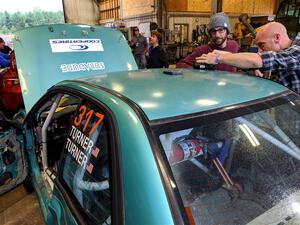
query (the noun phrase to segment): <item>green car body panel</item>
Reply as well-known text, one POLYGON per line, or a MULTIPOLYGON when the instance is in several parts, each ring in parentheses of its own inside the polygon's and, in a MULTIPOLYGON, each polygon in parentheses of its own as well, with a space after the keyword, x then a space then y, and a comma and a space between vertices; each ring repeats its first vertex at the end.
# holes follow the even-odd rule
POLYGON ((28 29, 21 30, 15 33, 14 44, 19 75, 26 111, 28 112, 37 100, 53 85, 62 80, 71 79, 94 74, 102 74, 110 72, 128 70, 136 70, 137 66, 131 53, 128 45, 122 33, 112 29, 99 26, 76 25, 66 24, 58 24, 54 25, 33 27, 28 29))
POLYGON ((164 74, 164 69, 154 69, 150 70, 128 71, 110 73, 109 75, 103 75, 81 78, 79 80, 83 81, 109 89, 113 90, 135 102, 144 112, 149 120, 154 120, 189 114, 220 108, 254 100, 272 95, 287 90, 284 86, 268 80, 239 74, 198 70, 183 70, 182 75, 173 76, 164 74))
MULTIPOLYGON (((123 195, 124 224, 137 225, 172 225, 176 223, 174 217, 170 197, 167 193, 172 184, 164 179, 162 173, 153 144, 151 139, 154 135, 149 126, 151 122, 229 107, 234 107, 287 91, 288 89, 276 83, 264 79, 237 74, 198 70, 182 70, 182 75, 173 76, 165 74, 163 69, 144 70, 136 71, 137 67, 128 45, 121 33, 107 28, 78 25, 52 25, 38 27, 17 32, 15 39, 15 47, 17 62, 26 110, 29 114, 36 101, 52 86, 51 91, 71 90, 89 97, 97 102, 105 105, 112 113, 119 142, 120 166, 123 195), (98 45, 76 42, 81 39, 87 41, 92 40, 98 45), (61 49, 54 46, 58 43, 62 44, 61 49), (65 42, 69 48, 64 50, 65 42), (70 41, 75 42, 74 46, 70 45, 70 41), (89 47, 93 51, 86 51, 89 47)), ((45 221, 49 224, 77 224, 76 220, 70 211, 59 189, 54 185, 52 196, 49 195, 41 180, 40 168, 37 162, 33 131, 24 129, 24 134, 26 141, 26 150, 29 160, 29 165, 33 180, 45 221)))
POLYGON ((77 90, 97 99, 110 108, 114 115, 116 122, 118 135, 120 140, 121 166, 122 175, 123 179, 125 224, 130 224, 134 225, 145 224, 145 220, 149 224, 164 224, 169 225, 174 224, 171 213, 170 208, 160 175, 157 166, 150 143, 142 123, 135 111, 125 102, 121 99, 113 95, 94 86, 87 84, 80 83, 69 81, 65 81, 56 86, 61 87, 60 85, 77 90))
POLYGON ((184 70, 182 76, 169 76, 164 74, 162 69, 122 72, 81 78, 76 81, 63 81, 55 86, 75 89, 97 99, 110 108, 116 118, 120 139, 122 167, 122 173, 124 185, 125 213, 125 224, 140 224, 146 221, 150 224, 174 224, 166 194, 153 154, 145 129, 138 116, 125 99, 127 99, 140 108, 146 120, 149 121, 216 109, 255 100, 285 91, 286 88, 278 84, 262 79, 241 75, 218 72, 211 72, 184 70), (205 99, 208 105, 195 103, 195 99, 205 99), (229 85, 222 85, 222 89, 218 90, 221 81, 229 85), (206 94, 209 88, 214 94, 206 94), (176 107, 178 103, 184 103, 178 107, 176 107), (216 104, 209 103, 218 100, 216 104))

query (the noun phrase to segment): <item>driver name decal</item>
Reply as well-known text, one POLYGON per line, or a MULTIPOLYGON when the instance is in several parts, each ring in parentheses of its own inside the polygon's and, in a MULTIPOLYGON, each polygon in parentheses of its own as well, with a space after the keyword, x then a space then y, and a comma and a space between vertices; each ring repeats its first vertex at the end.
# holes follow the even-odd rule
POLYGON ((95 131, 102 122, 104 118, 104 115, 92 109, 88 110, 87 105, 81 105, 70 129, 65 147, 65 148, 74 160, 81 166, 85 166, 87 171, 91 174, 93 169, 93 165, 88 158, 93 157, 97 158, 101 150, 98 147, 94 146, 94 142, 92 136, 95 131))
POLYGON ((102 43, 100 39, 49 39, 50 46, 53 53, 72 52, 87 52, 104 51, 102 43))

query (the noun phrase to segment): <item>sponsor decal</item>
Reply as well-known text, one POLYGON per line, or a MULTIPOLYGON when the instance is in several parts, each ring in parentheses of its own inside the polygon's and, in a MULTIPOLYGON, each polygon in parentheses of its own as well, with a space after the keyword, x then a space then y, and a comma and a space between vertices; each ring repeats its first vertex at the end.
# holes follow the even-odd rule
POLYGON ((61 63, 60 68, 63 73, 72 72, 89 71, 101 70, 105 70, 105 66, 104 62, 83 62, 85 63, 80 63, 62 64, 61 63))
POLYGON ((99 39, 49 39, 49 41, 51 48, 52 52, 56 53, 60 52, 87 52, 100 51, 104 51, 101 40, 99 39))
POLYGON ((65 148, 71 157, 76 161, 79 166, 84 168, 91 174, 93 170, 94 166, 90 161, 91 157, 97 158, 101 152, 99 148, 95 146, 92 137, 94 133, 102 122, 104 118, 104 115, 92 109, 90 109, 85 105, 81 105, 76 115, 72 124, 71 129, 68 134, 67 140, 65 148))
POLYGON ((84 50, 88 49, 88 46, 86 45, 70 45, 69 48, 73 50, 84 50))

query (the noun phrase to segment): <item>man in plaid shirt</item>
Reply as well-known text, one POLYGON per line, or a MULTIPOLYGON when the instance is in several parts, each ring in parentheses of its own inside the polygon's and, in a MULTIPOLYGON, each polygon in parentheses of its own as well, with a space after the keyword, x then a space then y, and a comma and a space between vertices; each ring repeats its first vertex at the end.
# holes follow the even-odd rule
MULTIPOLYGON (((261 30, 259 30, 256 36, 256 42, 261 52, 259 53, 238 53, 234 54, 220 51, 216 51, 202 56, 196 59, 198 63, 202 63, 215 64, 222 63, 242 68, 259 68, 263 72, 274 73, 274 72, 278 74, 278 82, 300 94, 300 32, 296 37, 294 41, 293 41, 288 37, 286 28, 281 24, 277 22, 272 22, 263 26, 261 30)), ((258 75, 263 76, 260 72, 258 75)))

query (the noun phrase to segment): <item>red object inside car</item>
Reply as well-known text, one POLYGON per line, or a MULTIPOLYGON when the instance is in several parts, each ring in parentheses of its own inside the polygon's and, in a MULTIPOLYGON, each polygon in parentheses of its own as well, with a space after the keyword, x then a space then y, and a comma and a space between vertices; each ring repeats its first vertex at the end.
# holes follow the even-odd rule
POLYGON ((22 99, 22 94, 17 70, 15 56, 14 51, 12 51, 10 55, 11 59, 11 65, 8 69, 4 74, 0 74, 0 83, 1 85, 0 90, 0 94, 1 106, 3 110, 10 111, 18 111, 20 107, 22 107, 23 104, 22 99))

